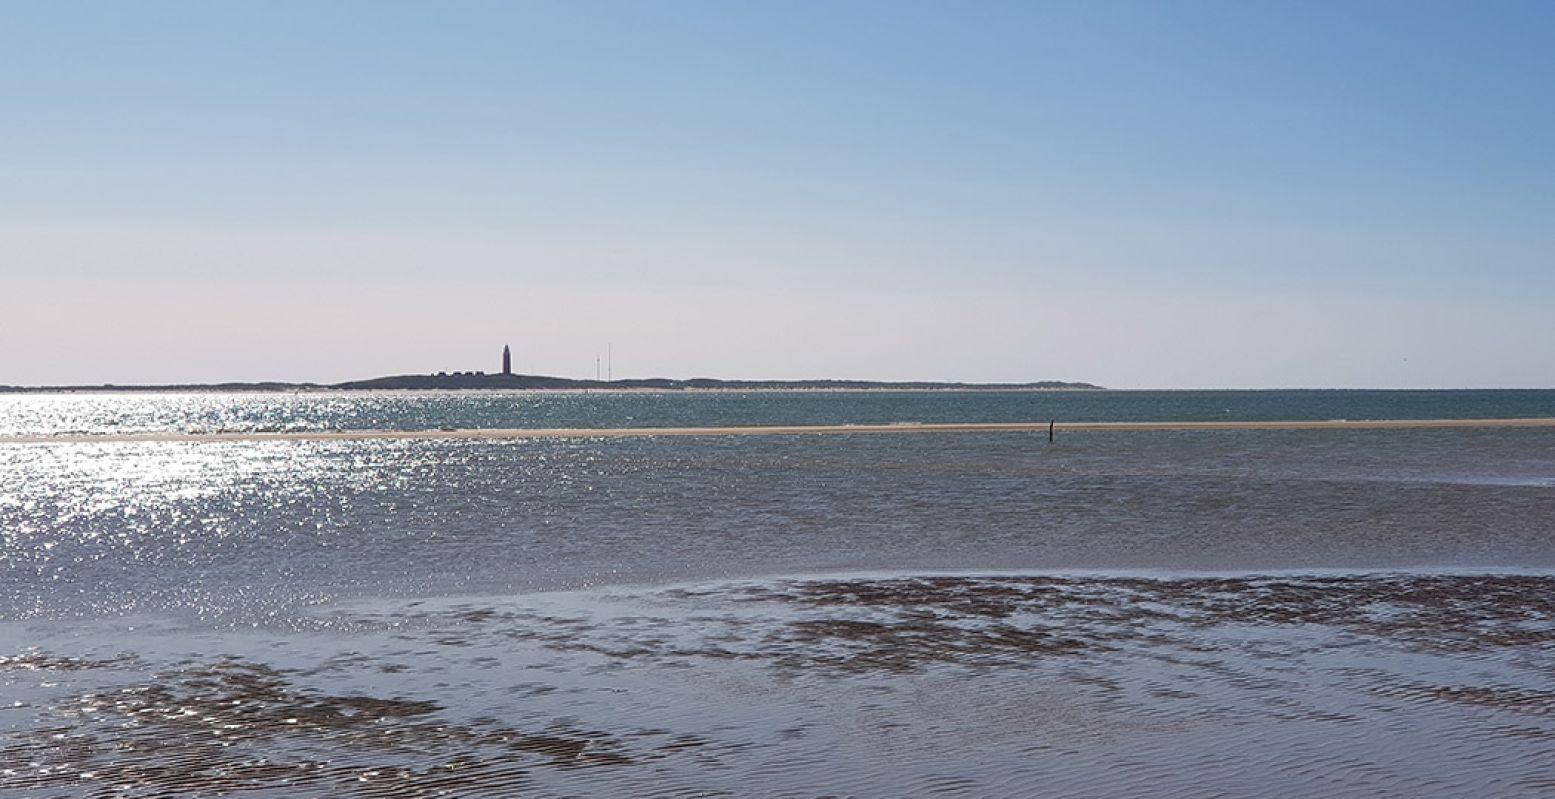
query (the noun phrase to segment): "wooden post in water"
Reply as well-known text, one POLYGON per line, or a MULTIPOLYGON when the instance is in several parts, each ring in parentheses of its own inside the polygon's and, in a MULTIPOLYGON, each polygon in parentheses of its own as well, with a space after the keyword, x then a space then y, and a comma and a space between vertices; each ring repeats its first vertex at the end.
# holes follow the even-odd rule
POLYGON ((1048 433, 1049 442, 1052 443, 1054 441, 1055 425, 1056 424, 1055 420, 1050 420, 1049 428, 1048 433))

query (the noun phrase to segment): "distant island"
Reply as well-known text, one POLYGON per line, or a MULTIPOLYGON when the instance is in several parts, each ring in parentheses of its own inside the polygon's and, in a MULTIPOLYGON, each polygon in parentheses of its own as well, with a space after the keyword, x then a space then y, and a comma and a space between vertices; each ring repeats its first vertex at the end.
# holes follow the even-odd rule
POLYGON ((583 380, 509 373, 489 374, 467 372, 430 375, 402 375, 336 384, 330 388, 347 389, 624 389, 695 390, 991 390, 1074 389, 1098 389, 1102 387, 1087 383, 1054 381, 1023 383, 982 383, 915 381, 904 382, 822 379, 796 380, 727 380, 711 378, 672 379, 658 378, 610 380, 583 380))
POLYGON ((508 373, 442 372, 434 374, 389 376, 334 384, 275 382, 230 382, 207 384, 24 386, 0 386, 0 393, 89 392, 265 392, 355 390, 598 390, 624 389, 645 390, 1047 390, 1098 390, 1104 387, 1082 382, 1046 381, 1019 383, 988 383, 913 381, 902 382, 830 379, 789 380, 727 380, 711 378, 670 379, 666 378, 591 380, 508 373))
POLYGON ((505 345, 502 350, 499 373, 488 374, 483 371, 458 371, 429 374, 391 376, 334 384, 272 382, 231 382, 211 384, 59 386, 37 387, 0 386, 0 393, 43 392, 113 392, 117 391, 254 392, 353 390, 597 390, 625 389, 646 390, 1040 390, 1075 389, 1097 390, 1103 387, 1081 382, 1045 381, 1025 383, 978 383, 921 381, 900 382, 826 379, 798 380, 725 380, 710 378, 672 379, 665 378, 584 380, 513 373, 511 348, 505 345))

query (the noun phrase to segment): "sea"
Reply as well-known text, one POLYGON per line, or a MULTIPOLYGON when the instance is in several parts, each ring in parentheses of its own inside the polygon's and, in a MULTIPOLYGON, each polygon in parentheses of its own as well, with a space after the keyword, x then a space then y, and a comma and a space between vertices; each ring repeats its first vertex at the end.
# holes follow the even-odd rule
POLYGON ((906 797, 1555 797, 1555 427, 1316 428, 923 432, 916 425, 980 423, 1555 418, 1555 390, 1455 391, 1059 391, 0 393, 0 797, 906 797), (900 433, 590 436, 592 429, 886 424, 900 433), (273 438, 266 433, 578 429, 564 437, 273 438))

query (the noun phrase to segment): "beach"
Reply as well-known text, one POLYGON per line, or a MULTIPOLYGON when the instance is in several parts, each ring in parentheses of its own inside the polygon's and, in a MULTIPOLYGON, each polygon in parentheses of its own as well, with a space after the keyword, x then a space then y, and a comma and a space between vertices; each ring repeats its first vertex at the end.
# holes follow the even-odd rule
POLYGON ((131 632, 88 627, 92 640, 46 633, 0 663, 13 703, 4 718, 37 717, 0 743, 0 784, 18 796, 151 795, 365 796, 906 796, 1541 796, 1554 787, 1555 703, 1545 672, 1555 631, 1551 574, 1416 573, 1301 576, 998 575, 856 575, 397 603, 359 602, 317 607, 298 627, 198 632, 164 623, 131 632))
POLYGON ((0 795, 24 797, 161 796, 1153 796, 1542 796, 1555 787, 1555 703, 1547 686, 1555 637, 1555 435, 1542 393, 1414 395, 1418 417, 1365 421, 1373 395, 1235 394, 1056 397, 1071 423, 1009 422, 1032 397, 896 395, 500 398, 44 397, 9 401, 0 459, 0 795), (1183 421, 1152 421, 1167 406, 1183 421))
POLYGON ((0 799, 1555 799, 1555 158, 1555 4, 1219 2, 223 2, 87 0, 6 5, 0 256, 0 799))

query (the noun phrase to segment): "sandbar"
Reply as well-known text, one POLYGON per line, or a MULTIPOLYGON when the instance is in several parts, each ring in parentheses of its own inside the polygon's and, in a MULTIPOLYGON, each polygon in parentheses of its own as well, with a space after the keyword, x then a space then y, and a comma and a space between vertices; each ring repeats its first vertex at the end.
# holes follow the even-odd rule
MULTIPOLYGON (((447 439, 494 440, 572 438, 633 438, 683 436, 815 435, 906 433, 1046 433, 1050 422, 1017 422, 1013 423, 924 423, 596 428, 472 428, 419 430, 285 431, 265 432, 244 431, 206 432, 155 431, 133 433, 0 436, 0 444, 176 442, 338 441, 447 439)), ((1555 418, 1535 418, 1234 421, 1052 422, 1053 432, 1233 431, 1242 430, 1378 430, 1478 428, 1555 428, 1555 418)))

